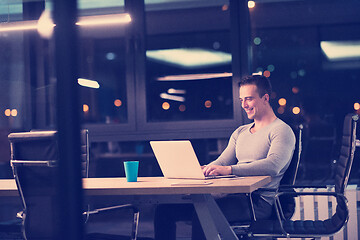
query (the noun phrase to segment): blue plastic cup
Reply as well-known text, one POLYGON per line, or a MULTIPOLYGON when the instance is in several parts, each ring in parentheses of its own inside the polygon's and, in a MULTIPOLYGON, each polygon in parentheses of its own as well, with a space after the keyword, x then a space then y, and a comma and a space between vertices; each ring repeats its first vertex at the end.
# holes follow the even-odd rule
POLYGON ((125 173, 127 181, 128 182, 137 182, 138 170, 139 165, 139 161, 125 161, 124 163, 125 173))

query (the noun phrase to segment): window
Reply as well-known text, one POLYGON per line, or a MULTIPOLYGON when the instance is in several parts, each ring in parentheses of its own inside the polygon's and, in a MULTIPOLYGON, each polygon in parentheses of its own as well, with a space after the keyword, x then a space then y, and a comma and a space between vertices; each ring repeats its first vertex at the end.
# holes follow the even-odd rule
POLYGON ((147 122, 179 121, 190 120, 200 120, 233 119, 233 106, 231 62, 230 40, 228 31, 214 31, 201 33, 175 34, 152 36, 148 37, 147 62, 146 90, 147 92, 147 122))

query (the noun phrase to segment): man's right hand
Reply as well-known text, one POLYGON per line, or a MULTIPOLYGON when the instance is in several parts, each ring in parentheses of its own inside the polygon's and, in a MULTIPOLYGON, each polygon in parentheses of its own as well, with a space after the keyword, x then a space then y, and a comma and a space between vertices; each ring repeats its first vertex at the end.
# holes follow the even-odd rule
POLYGON ((201 167, 205 176, 214 175, 228 175, 232 174, 232 170, 231 166, 227 166, 213 165, 205 165, 201 167))

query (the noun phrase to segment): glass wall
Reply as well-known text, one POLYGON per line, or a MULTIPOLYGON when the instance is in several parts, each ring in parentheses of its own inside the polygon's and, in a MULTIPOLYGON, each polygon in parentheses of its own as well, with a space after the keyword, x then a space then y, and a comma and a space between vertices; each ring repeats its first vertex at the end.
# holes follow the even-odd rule
POLYGON ((211 32, 172 34, 152 36, 148 37, 146 78, 147 102, 147 122, 179 121, 192 120, 233 119, 233 105, 231 63, 230 35, 229 31, 213 31, 211 32))
POLYGON ((345 114, 351 112, 355 112, 359 109, 356 104, 359 100, 359 92, 353 86, 360 80, 359 76, 360 70, 359 65, 360 57, 358 53, 360 45, 360 22, 355 23, 351 16, 355 16, 355 12, 358 8, 357 4, 340 3, 320 1, 316 3, 304 2, 272 3, 256 3, 254 7, 250 9, 252 28, 253 72, 261 72, 271 78, 275 92, 273 99, 273 104, 278 114, 295 125, 307 118, 307 114, 317 113, 321 117, 340 126, 345 114))
MULTIPOLYGON (((256 2, 250 9, 252 37, 252 71, 261 73, 270 77, 273 84, 274 92, 272 99, 272 104, 278 116, 287 122, 296 130, 299 124, 304 126, 303 143, 303 150, 300 163, 299 179, 314 179, 320 181, 332 176, 334 167, 337 161, 344 117, 348 113, 359 113, 360 93, 356 86, 360 80, 360 22, 355 17, 360 8, 359 4, 352 1, 346 2, 334 2, 323 1, 313 2, 295 1, 283 3, 274 3, 256 2)), ((355 162, 352 175, 357 176, 359 169, 359 164, 355 162)))
MULTIPOLYGON (((22 31, 18 32, 0 31, 0 114, 0 178, 12 176, 11 175, 9 163, 10 151, 10 147, 6 136, 14 129, 20 129, 28 125, 27 122, 31 121, 29 110, 26 103, 29 99, 27 93, 29 90, 29 85, 26 84, 25 80, 24 47, 24 34, 22 31)), ((21 4, 11 4, 9 3, 5 5, 0 4, 0 22, 11 21, 18 21, 22 19, 22 11, 21 4)))
POLYGON ((2 94, 0 94, 1 104, 1 114, 0 121, 1 129, 19 129, 23 127, 24 121, 28 118, 26 106, 26 87, 24 73, 25 75, 24 62, 24 51, 23 47, 24 41, 22 32, 0 33, 0 75, 1 90, 2 94))
MULTIPOLYGON (((360 98, 356 87, 360 76, 360 58, 358 53, 360 37, 359 1, 249 1, 251 36, 240 36, 248 26, 235 17, 231 4, 239 1, 226 0, 128 1, 109 0, 105 1, 80 0, 79 5, 79 19, 129 13, 131 21, 123 24, 88 27, 79 26, 79 85, 81 97, 83 127, 89 128, 91 141, 100 143, 111 142, 118 144, 131 141, 142 143, 151 139, 214 139, 227 138, 234 129, 245 122, 239 105, 237 84, 233 74, 240 75, 247 71, 240 71, 246 54, 251 65, 247 72, 260 73, 270 77, 274 90, 272 104, 278 116, 295 128, 301 123, 306 124, 314 116, 336 128, 336 138, 340 135, 343 117, 348 112, 359 112, 360 98), (251 52, 248 57, 244 45, 235 50, 238 39, 250 38, 251 52)), ((7 132, 29 130, 33 128, 53 128, 55 124, 55 80, 52 42, 36 35, 36 31, 5 32, 0 32, 0 60, 1 108, 0 127, 4 133, 2 138, 7 149, 7 132)), ((0 22, 14 22, 23 20, 22 3, 10 4, 0 0, 0 22)), ((46 8, 51 9, 51 1, 46 1, 46 8)), ((37 5, 40 1, 25 1, 37 5)))
MULTIPOLYGON (((80 72, 79 76, 80 80, 85 82, 81 86, 81 103, 83 107, 83 115, 84 123, 101 123, 105 124, 116 123, 128 123, 128 103, 126 77, 128 53, 126 51, 126 41, 124 34, 125 24, 111 26, 91 27, 80 29, 80 72)), ((91 15, 95 17, 100 15, 91 15)))

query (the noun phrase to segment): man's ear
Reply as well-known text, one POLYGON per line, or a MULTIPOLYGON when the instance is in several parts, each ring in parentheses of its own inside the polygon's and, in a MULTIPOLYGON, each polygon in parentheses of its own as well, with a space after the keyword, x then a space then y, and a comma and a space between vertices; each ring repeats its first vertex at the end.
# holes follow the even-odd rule
POLYGON ((263 96, 265 101, 269 102, 270 99, 269 94, 264 94, 264 96, 263 96))

